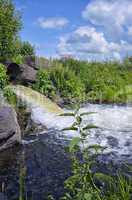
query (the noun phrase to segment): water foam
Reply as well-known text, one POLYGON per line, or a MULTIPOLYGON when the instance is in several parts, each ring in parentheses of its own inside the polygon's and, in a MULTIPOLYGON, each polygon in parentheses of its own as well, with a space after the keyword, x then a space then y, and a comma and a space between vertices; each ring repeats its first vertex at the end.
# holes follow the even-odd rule
MULTIPOLYGON (((91 135, 88 139, 88 144, 100 144, 101 146, 105 146, 108 148, 104 151, 107 153, 112 151, 113 152, 122 155, 130 155, 132 150, 132 107, 119 106, 99 105, 95 105, 89 104, 84 107, 80 109, 80 112, 96 112, 96 114, 84 117, 84 123, 91 123, 99 127, 99 129, 91 131, 91 135)), ((40 107, 36 107, 32 109, 32 118, 36 123, 45 125, 49 128, 57 129, 60 130, 71 125, 74 121, 74 117, 61 117, 58 115, 52 114, 47 112, 47 113, 42 109, 40 107)), ((68 131, 70 132, 61 133, 64 135, 68 138, 74 137, 79 135, 77 133, 73 131, 68 131)))
MULTIPOLYGON (((111 151, 119 155, 131 155, 132 149, 132 106, 102 105, 88 104, 82 108, 81 108, 80 112, 96 112, 96 114, 84 117, 84 123, 92 123, 101 129, 93 130, 91 131, 91 135, 88 139, 88 144, 99 144, 103 146, 108 146, 106 153, 111 151)), ((25 102, 27 106, 31 108, 31 116, 33 121, 39 124, 45 125, 49 129, 55 129, 61 131, 63 128, 71 126, 74 121, 74 117, 63 117, 58 114, 69 111, 63 110, 55 104, 41 94, 29 88, 22 86, 15 86, 11 88, 21 100, 25 102)), ((77 133, 73 131, 67 132, 61 132, 61 134, 65 136, 69 139, 69 138, 74 137, 78 135, 77 133)))

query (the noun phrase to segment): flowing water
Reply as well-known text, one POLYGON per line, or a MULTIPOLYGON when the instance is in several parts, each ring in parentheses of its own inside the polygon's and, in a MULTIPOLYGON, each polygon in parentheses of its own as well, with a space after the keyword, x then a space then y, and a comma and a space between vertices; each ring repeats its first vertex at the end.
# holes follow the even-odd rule
MULTIPOLYGON (((99 127, 98 129, 94 130, 91 131, 91 134, 88 138, 87 142, 89 145, 94 144, 98 144, 104 147, 107 147, 104 152, 105 153, 113 153, 113 155, 117 159, 127 159, 131 161, 132 159, 132 153, 131 155, 132 149, 132 107, 130 106, 105 105, 87 104, 82 109, 81 107, 80 112, 95 112, 95 114, 88 116, 84 118, 84 123, 89 124, 87 123, 93 124, 99 127)), ((32 119, 37 123, 43 124, 47 126, 48 128, 52 128, 57 130, 61 130, 63 128, 70 126, 74 122, 74 118, 70 117, 61 117, 57 115, 46 113, 45 114, 41 108, 37 107, 32 109, 32 119)), ((70 139, 73 137, 78 136, 77 132, 71 131, 67 132, 61 132, 60 137, 65 137, 66 139, 70 139)), ((64 111, 67 112, 69 111, 64 111)))
MULTIPOLYGON (((31 115, 33 122, 44 125, 49 129, 45 132, 38 133, 37 136, 29 136, 28 138, 24 138, 22 147, 17 149, 15 148, 7 151, 0 154, 0 189, 2 193, 0 195, 4 195, 9 200, 18 200, 19 192, 19 180, 21 180, 21 169, 26 168, 25 186, 26 185, 25 193, 28 197, 32 197, 32 200, 41 200, 46 199, 46 194, 53 194, 58 199, 64 191, 63 188, 63 182, 70 174, 70 163, 68 154, 65 153, 64 148, 68 144, 70 139, 78 135, 76 132, 71 131, 63 133, 60 129, 70 126, 74 121, 74 117, 59 117, 60 113, 67 112, 67 110, 63 110, 49 100, 38 93, 26 88, 22 86, 19 86, 12 89, 22 101, 24 101, 31 111, 31 115)), ((98 126, 99 128, 91 131, 91 134, 87 141, 87 144, 99 144, 107 148, 105 149, 104 154, 99 157, 99 164, 101 171, 106 171, 108 163, 112 162, 114 167, 121 167, 123 163, 127 163, 132 164, 132 106, 102 105, 88 104, 80 109, 80 112, 97 112, 94 114, 89 116, 85 116, 84 120, 84 124, 91 123, 98 126)))

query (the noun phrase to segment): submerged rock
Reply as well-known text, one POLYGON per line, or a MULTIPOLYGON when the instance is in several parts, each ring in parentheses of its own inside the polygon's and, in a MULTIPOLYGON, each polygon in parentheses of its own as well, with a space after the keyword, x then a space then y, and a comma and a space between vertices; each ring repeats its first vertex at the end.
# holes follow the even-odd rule
POLYGON ((0 109, 0 151, 4 149, 6 149, 14 145, 15 144, 20 143, 21 141, 21 133, 19 125, 17 121, 17 115, 14 109, 11 107, 7 105, 3 106, 1 106, 0 109))

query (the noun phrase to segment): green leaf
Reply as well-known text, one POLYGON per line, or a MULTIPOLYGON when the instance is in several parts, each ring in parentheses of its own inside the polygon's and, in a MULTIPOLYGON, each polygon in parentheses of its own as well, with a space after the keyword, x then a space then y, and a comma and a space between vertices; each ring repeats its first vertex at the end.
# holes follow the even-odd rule
POLYGON ((112 183, 113 182, 113 178, 111 176, 103 174, 104 173, 95 173, 94 175, 94 179, 95 178, 104 182, 108 183, 112 183))
POLYGON ((59 115, 60 116, 73 116, 74 117, 75 116, 74 113, 64 113, 59 115))
POLYGON ((83 112, 85 113, 81 113, 80 116, 90 115, 93 114, 98 114, 95 112, 83 112))
POLYGON ((84 195, 84 199, 87 200, 92 200, 92 194, 86 193, 84 195))
POLYGON ((78 145, 81 140, 81 138, 80 137, 76 137, 72 139, 70 143, 70 146, 69 147, 71 152, 74 148, 74 147, 78 145))
POLYGON ((82 122, 82 118, 79 116, 77 116, 76 119, 79 124, 82 122))
POLYGON ((78 131, 78 128, 73 126, 70 127, 68 127, 61 130, 64 131, 71 131, 69 130, 74 131, 78 131))
POLYGON ((94 125, 90 124, 86 126, 82 129, 85 130, 91 129, 95 129, 100 128, 94 125))

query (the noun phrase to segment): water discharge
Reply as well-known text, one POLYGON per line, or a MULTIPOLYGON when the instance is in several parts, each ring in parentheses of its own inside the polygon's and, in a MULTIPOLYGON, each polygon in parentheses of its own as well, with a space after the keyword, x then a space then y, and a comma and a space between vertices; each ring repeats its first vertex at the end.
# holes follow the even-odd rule
MULTIPOLYGON (((98 126, 100 129, 92 130, 91 135, 88 140, 88 144, 99 144, 106 147, 105 153, 111 152, 118 156, 128 156, 131 160, 132 144, 132 106, 104 105, 88 104, 79 110, 82 112, 96 112, 96 114, 91 115, 84 118, 84 123, 91 123, 98 126)), ((37 123, 45 125, 49 129, 54 129, 59 131, 63 128, 70 126, 74 121, 73 117, 64 117, 58 116, 64 112, 68 112, 67 110, 63 110, 58 106, 50 101, 50 100, 39 93, 23 86, 13 86, 12 89, 21 100, 25 102, 28 107, 30 107, 32 120, 37 123)), ((66 133, 61 132, 61 136, 63 136, 69 139, 72 137, 77 136, 76 132, 71 131, 66 133)))

